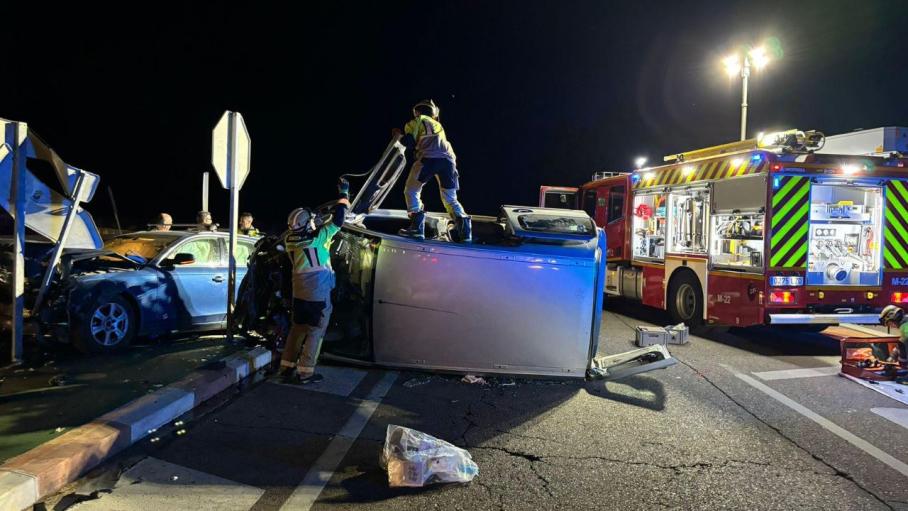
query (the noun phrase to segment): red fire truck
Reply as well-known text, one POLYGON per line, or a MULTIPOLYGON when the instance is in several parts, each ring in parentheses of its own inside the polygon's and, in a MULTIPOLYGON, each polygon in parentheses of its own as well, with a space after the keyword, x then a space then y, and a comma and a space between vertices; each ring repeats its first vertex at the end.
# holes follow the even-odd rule
MULTIPOLYGON (((540 206, 565 207, 566 203, 585 210, 607 233, 607 294, 629 298, 668 311, 673 321, 744 326, 763 324, 824 325, 843 323, 876 324, 878 311, 888 303, 908 304, 908 167, 908 160, 896 151, 870 150, 873 156, 825 154, 820 148, 825 138, 821 133, 790 131, 666 157, 667 165, 599 176, 578 188, 541 187, 540 206)), ((908 130, 903 130, 901 143, 908 145, 908 130)))

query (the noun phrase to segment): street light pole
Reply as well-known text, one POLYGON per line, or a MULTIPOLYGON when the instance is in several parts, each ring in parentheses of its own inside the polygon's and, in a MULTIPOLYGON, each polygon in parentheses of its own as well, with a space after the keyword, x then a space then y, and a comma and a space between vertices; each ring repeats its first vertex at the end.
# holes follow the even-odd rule
POLYGON ((742 141, 746 140, 746 131, 747 111, 748 105, 747 101, 748 91, 748 81, 750 74, 750 59, 748 55, 744 55, 743 64, 741 72, 742 80, 742 102, 741 107, 742 111, 741 116, 741 127, 740 140, 742 141))
POLYGON ((753 68, 759 70, 766 66, 770 59, 766 49, 762 46, 749 48, 738 54, 734 54, 722 60, 729 78, 733 78, 739 75, 742 79, 741 127, 740 132, 740 141, 746 140, 747 111, 748 107, 748 92, 749 78, 753 68))

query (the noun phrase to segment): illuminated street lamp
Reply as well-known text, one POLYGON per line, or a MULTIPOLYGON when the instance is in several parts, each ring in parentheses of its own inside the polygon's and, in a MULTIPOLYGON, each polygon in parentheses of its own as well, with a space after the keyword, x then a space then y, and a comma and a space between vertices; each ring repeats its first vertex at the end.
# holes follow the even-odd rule
POLYGON ((729 77, 734 77, 740 73, 742 80, 742 89, 741 140, 746 140, 746 132, 748 81, 751 72, 751 68, 761 69, 767 65, 770 59, 766 49, 762 46, 758 46, 746 50, 739 54, 732 55, 722 60, 723 64, 729 77))

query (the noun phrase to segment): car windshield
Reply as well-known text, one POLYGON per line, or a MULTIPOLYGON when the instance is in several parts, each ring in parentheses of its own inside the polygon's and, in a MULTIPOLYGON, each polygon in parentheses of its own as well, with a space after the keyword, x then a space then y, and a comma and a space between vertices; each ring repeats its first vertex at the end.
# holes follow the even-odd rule
POLYGON ((590 218, 583 218, 572 216, 564 216, 534 213, 519 215, 518 220, 521 228, 530 231, 553 233, 578 234, 587 234, 594 231, 594 227, 590 218))
POLYGON ((154 258, 164 249, 174 241, 172 237, 162 237, 143 235, 129 235, 115 238, 107 242, 104 247, 107 250, 111 251, 140 263, 144 263, 154 258))

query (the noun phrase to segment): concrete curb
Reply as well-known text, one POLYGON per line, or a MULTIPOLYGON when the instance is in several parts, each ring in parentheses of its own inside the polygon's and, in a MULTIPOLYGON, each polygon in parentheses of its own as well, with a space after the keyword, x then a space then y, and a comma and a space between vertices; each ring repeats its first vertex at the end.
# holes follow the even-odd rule
POLYGON ((194 372, 183 379, 124 405, 83 426, 76 428, 9 460, 0 467, 0 511, 16 511, 24 509, 53 493, 118 452, 148 435, 151 431, 166 424, 269 364, 271 360, 271 352, 261 346, 246 352, 235 354, 194 372))

